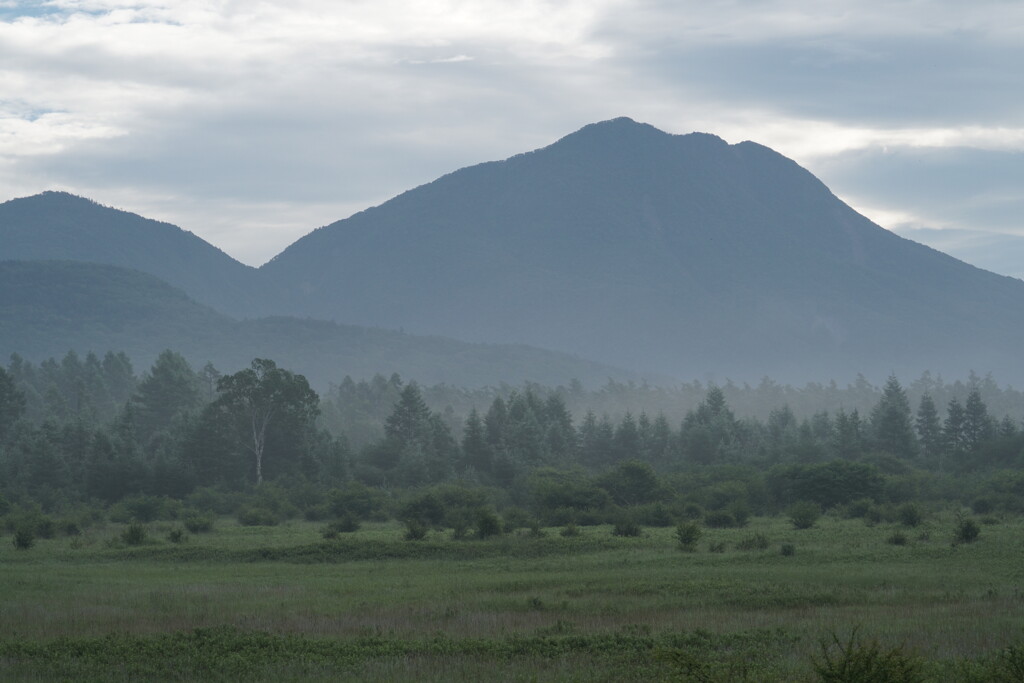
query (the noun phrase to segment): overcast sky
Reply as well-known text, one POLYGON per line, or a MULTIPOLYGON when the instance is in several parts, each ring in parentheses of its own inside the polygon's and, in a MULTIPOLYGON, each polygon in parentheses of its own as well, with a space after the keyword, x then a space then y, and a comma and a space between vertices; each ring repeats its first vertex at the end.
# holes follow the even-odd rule
POLYGON ((806 1, 426 0, 168 0, 162 3, 119 0, 0 1, 0 201, 57 188, 189 229, 245 263, 258 265, 310 230, 349 215, 458 168, 542 147, 590 122, 626 115, 672 133, 712 132, 733 143, 749 139, 770 146, 811 170, 852 206, 889 229, 1002 273, 1024 278, 1024 1, 1011 0, 806 1))

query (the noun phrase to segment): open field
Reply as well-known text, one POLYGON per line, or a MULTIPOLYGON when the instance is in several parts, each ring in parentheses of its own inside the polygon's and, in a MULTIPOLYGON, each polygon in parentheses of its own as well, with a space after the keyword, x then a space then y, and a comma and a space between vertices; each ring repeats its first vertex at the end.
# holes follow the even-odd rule
POLYGON ((292 522, 274 527, 243 527, 222 518, 211 533, 190 535, 178 544, 166 539, 174 523, 150 524, 147 543, 128 547, 120 540, 121 524, 93 527, 79 536, 40 540, 29 550, 16 551, 7 535, 0 544, 0 680, 237 679, 470 680, 817 680, 813 663, 822 663, 822 641, 836 635, 844 643, 856 629, 856 639, 919 658, 925 680, 1013 680, 1024 671, 1024 525, 1019 519, 990 519, 974 543, 953 545, 953 514, 938 514, 904 533, 905 545, 888 543, 897 526, 823 517, 813 529, 796 530, 783 518, 755 518, 742 529, 706 529, 694 552, 680 551, 672 528, 645 528, 640 538, 615 537, 608 526, 581 528, 581 536, 565 538, 554 527, 538 538, 524 531, 487 540, 452 540, 449 533, 431 532, 425 541, 406 541, 398 523, 364 524, 359 531, 325 541, 320 523, 292 522))

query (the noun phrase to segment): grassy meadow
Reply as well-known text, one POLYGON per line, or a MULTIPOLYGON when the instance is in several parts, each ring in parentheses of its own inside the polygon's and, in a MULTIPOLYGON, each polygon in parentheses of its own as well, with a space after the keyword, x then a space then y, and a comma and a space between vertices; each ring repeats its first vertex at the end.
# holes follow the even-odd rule
POLYGON ((247 527, 222 517, 209 533, 187 534, 172 542, 175 523, 151 523, 141 544, 125 544, 123 524, 105 523, 74 536, 37 540, 31 549, 17 550, 9 534, 0 539, 0 680, 288 680, 757 681, 870 680, 862 677, 826 678, 831 664, 910 663, 906 680, 971 681, 1024 680, 1024 521, 1014 518, 986 518, 975 542, 953 544, 956 521, 951 512, 933 514, 914 529, 825 516, 811 529, 797 530, 785 517, 754 518, 742 529, 705 529, 691 552, 681 550, 673 528, 644 528, 638 537, 613 536, 610 526, 580 527, 578 536, 564 537, 560 528, 515 532, 484 540, 451 538, 451 532, 431 531, 423 541, 408 541, 399 523, 363 523, 359 530, 326 540, 321 523, 290 521, 277 526, 247 527))

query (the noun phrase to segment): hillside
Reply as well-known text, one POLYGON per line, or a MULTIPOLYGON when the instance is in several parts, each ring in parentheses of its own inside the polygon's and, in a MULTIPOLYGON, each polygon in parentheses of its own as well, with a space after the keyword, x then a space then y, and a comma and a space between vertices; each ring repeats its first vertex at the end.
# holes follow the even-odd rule
POLYGON ((1021 382, 1024 372, 1017 360, 1018 340, 1024 337, 1024 282, 983 271, 888 232, 852 210, 807 171, 766 147, 750 142, 731 145, 709 134, 671 135, 625 118, 587 126, 544 149, 457 171, 300 239, 262 268, 259 275, 281 295, 272 306, 308 315, 478 341, 513 341, 569 351, 617 365, 686 377, 756 380, 765 374, 790 381, 931 370, 959 375, 971 368, 1021 382))
POLYGON ((93 201, 62 192, 45 192, 38 195, 13 200, 0 204, 0 256, 10 260, 69 260, 117 266, 149 273, 180 289, 197 301, 232 315, 245 315, 252 311, 256 270, 237 261, 195 235, 178 227, 98 204, 93 201))
POLYGON ((210 360, 223 372, 245 368, 254 357, 270 357, 283 366, 306 375, 320 389, 349 375, 357 378, 396 372, 424 383, 451 383, 469 386, 530 381, 567 382, 574 377, 594 385, 610 378, 629 379, 630 373, 562 354, 521 346, 470 344, 452 340, 285 317, 237 321, 200 304, 149 274, 114 267, 72 262, 32 262, 0 261, 0 358, 7 359, 13 352, 35 362, 62 356, 68 351, 126 351, 138 368, 146 368, 164 348, 178 350, 198 367, 210 360))

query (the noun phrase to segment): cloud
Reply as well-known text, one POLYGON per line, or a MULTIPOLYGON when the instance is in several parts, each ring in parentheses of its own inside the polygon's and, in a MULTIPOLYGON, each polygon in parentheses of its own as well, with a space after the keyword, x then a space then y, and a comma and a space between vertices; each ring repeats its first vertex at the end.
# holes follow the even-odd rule
POLYGON ((690 2, 603 0, 435 0, 422 2, 178 0, 172 3, 120 0, 0 1, 0 199, 57 187, 182 225, 254 264, 302 234, 457 168, 543 146, 587 123, 626 114, 674 133, 707 130, 734 142, 751 139, 773 147, 820 173, 839 195, 861 206, 928 224, 1006 230, 1022 191, 995 177, 986 194, 977 182, 957 190, 956 175, 985 176, 988 162, 1016 174, 1016 154, 1024 149, 1024 71, 1024 5, 1008 2, 866 2, 763 0, 752 2, 690 2), (926 153, 952 149, 946 157, 926 153))

